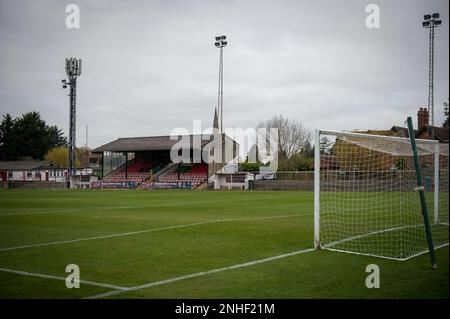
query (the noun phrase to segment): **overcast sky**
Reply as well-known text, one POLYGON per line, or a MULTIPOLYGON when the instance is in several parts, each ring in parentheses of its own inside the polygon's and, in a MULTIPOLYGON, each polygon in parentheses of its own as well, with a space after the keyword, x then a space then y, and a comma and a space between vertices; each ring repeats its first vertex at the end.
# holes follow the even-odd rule
POLYGON ((218 51, 214 46, 214 36, 224 34, 228 36, 228 45, 224 50, 224 126, 248 128, 278 112, 301 122, 309 129, 322 128, 337 130, 389 129, 393 125, 403 125, 407 116, 416 117, 418 107, 427 105, 428 67, 428 32, 420 25, 425 13, 440 12, 443 23, 436 31, 435 105, 437 124, 443 121, 443 103, 449 97, 449 0, 403 0, 365 1, 361 0, 277 1, 196 1, 192 0, 140 1, 86 1, 0 0, 0 114, 10 113, 14 116, 33 110, 39 111, 47 122, 68 131, 69 116, 67 91, 61 89, 61 79, 65 78, 64 59, 71 56, 83 58, 83 72, 78 82, 77 145, 85 144, 85 126, 89 125, 89 147, 95 147, 120 137, 162 135, 168 134, 176 127, 185 127, 192 130, 192 120, 202 120, 204 128, 211 126, 217 99, 218 51), (68 3, 78 4, 81 11, 81 29, 67 29, 65 8, 68 3), (370 2, 380 6, 380 29, 369 29, 365 27, 366 7, 370 2))

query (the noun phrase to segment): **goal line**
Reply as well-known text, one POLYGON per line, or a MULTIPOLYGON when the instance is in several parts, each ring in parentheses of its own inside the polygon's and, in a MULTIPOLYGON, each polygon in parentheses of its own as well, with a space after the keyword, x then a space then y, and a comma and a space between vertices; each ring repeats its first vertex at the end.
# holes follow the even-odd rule
MULTIPOLYGON (((396 227, 388 229, 385 229, 351 237, 338 241, 329 243, 321 246, 322 249, 326 249, 332 251, 348 253, 367 256, 374 257, 382 258, 391 260, 404 261, 411 259, 411 258, 419 256, 428 252, 429 250, 427 249, 405 258, 398 258, 386 256, 382 256, 369 253, 355 252, 350 252, 345 250, 334 248, 333 247, 345 242, 354 240, 386 232, 418 227, 423 228, 423 224, 418 224, 416 225, 412 225, 396 227)), ((447 242, 438 246, 433 247, 437 249, 445 247, 449 245, 447 242)), ((441 224, 448 227, 450 225, 447 223, 443 223, 441 224)))

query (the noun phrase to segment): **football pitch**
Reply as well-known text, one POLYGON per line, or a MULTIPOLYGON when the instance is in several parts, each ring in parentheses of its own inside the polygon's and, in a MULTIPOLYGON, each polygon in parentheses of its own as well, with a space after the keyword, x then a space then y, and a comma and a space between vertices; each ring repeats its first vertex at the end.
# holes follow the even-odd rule
POLYGON ((427 253, 403 262, 322 250, 313 250, 313 192, 204 191, 162 190, 155 191, 79 190, 0 190, 0 298, 448 298, 448 247, 437 249, 438 269, 432 271, 427 253), (368 289, 365 284, 368 264, 377 264, 380 269, 380 289, 368 289), (80 270, 80 288, 67 289, 66 284, 66 265, 76 264, 80 270))

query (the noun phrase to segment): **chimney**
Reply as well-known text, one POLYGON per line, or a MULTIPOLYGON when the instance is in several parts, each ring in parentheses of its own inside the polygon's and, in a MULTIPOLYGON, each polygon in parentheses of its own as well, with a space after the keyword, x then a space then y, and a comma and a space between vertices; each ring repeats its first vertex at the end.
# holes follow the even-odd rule
POLYGON ((418 116, 418 125, 417 129, 419 130, 425 126, 425 125, 429 125, 429 110, 428 112, 427 108, 423 108, 421 107, 418 112, 417 114, 418 116))

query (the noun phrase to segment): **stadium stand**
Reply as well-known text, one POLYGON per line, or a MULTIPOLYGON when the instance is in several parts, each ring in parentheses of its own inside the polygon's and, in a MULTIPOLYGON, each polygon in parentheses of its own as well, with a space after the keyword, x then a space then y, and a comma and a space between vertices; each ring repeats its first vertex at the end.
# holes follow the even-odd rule
POLYGON ((207 180, 208 174, 208 168, 207 164, 196 164, 191 167, 189 166, 180 166, 176 172, 172 172, 160 178, 160 182, 166 182, 170 183, 179 182, 190 182, 194 188, 198 186, 207 180))
POLYGON ((149 178, 151 169, 155 166, 154 162, 150 160, 133 160, 126 164, 122 165, 117 169, 113 171, 104 178, 103 181, 108 182, 118 182, 131 181, 139 183, 144 181, 149 178))
MULTIPOLYGON (((94 149, 92 153, 101 155, 101 170, 103 177, 100 187, 113 187, 117 188, 124 187, 130 188, 131 183, 138 187, 144 184, 161 188, 196 188, 205 182, 225 165, 225 162, 210 162, 208 156, 210 156, 208 152, 203 152, 206 147, 209 151, 209 143, 213 141, 214 135, 186 135, 181 137, 165 136, 133 137, 117 139, 94 149), (187 148, 190 152, 189 160, 179 165, 172 161, 171 151, 174 146, 187 148), (198 163, 192 158, 195 151, 207 157, 202 159, 202 163, 198 163), (118 185, 122 183, 127 185, 118 185)), ((237 143, 226 135, 222 133, 222 154, 227 158, 235 158, 239 152, 237 143)))

